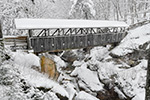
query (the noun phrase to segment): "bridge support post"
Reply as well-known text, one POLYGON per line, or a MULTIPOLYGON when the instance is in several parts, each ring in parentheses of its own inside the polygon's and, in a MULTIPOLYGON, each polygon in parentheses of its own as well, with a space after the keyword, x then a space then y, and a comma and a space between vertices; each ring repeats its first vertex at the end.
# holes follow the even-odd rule
POLYGON ((28 31, 27 44, 27 49, 30 50, 32 49, 31 42, 31 40, 30 40, 33 34, 32 30, 28 30, 28 31))

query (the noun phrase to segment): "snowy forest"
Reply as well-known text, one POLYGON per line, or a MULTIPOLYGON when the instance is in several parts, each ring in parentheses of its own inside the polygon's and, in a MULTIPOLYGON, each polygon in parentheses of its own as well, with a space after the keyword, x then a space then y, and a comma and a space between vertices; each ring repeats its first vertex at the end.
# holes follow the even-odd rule
POLYGON ((127 34, 120 43, 86 48, 69 50, 65 50, 60 52, 48 52, 36 54, 31 51, 33 50, 27 51, 19 50, 14 52, 8 47, 3 43, 3 39, 0 38, 0 100, 150 100, 150 91, 148 86, 150 83, 149 74, 147 74, 149 68, 147 67, 150 63, 148 60, 150 53, 150 0, 0 0, 0 33, 2 33, 4 38, 10 36, 26 36, 28 31, 21 30, 17 30, 15 24, 14 20, 17 18, 32 18, 55 19, 73 19, 96 20, 122 21, 128 24, 130 26, 125 30, 127 30, 127 34), (148 84, 147 86, 146 80, 148 84))
POLYGON ((150 9, 150 5, 149 0, 60 0, 33 0, 1 0, 0 3, 0 17, 2 22, 3 20, 3 33, 7 35, 14 34, 14 35, 19 34, 15 29, 14 22, 14 18, 45 18, 70 19, 85 19, 104 20, 121 20, 126 22, 130 25, 141 21, 148 20, 150 15, 149 11, 150 9))

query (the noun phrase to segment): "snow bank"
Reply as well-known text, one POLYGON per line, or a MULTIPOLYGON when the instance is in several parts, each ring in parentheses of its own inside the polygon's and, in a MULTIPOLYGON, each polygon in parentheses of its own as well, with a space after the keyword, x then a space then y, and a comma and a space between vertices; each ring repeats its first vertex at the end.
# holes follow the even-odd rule
POLYGON ((145 90, 143 88, 143 90, 138 92, 138 94, 131 100, 145 100, 145 90))
POLYGON ((12 58, 14 61, 14 63, 16 63, 21 66, 25 67, 29 67, 30 68, 33 66, 38 66, 40 69, 40 58, 35 55, 31 53, 28 53, 30 54, 23 52, 18 52, 20 51, 11 53, 12 58))
POLYGON ((9 96, 8 98, 7 93, 10 89, 10 87, 8 87, 0 85, 0 92, 1 90, 0 95, 0 100, 9 100, 9 96))
POLYGON ((66 67, 67 66, 65 62, 58 56, 54 55, 54 61, 56 64, 58 70, 59 70, 63 67, 66 67))
POLYGON ((44 100, 60 100, 55 94, 55 93, 49 91, 45 94, 44 95, 44 100))
MULTIPOLYGON (((36 79, 28 78, 28 80, 24 73, 28 70, 21 70, 21 67, 23 67, 16 64, 11 63, 13 62, 9 62, 9 64, 5 64, 0 67, 0 100, 59 100, 55 93, 57 92, 51 90, 47 92, 44 92, 34 85, 30 83, 32 82, 30 81, 35 81, 35 79, 37 83, 38 81, 36 79), (22 73, 23 71, 25 72, 23 73, 22 73)), ((31 75, 35 73, 36 72, 30 71, 29 70, 28 75, 31 75)), ((44 87, 42 88, 46 89, 48 88, 44 87)), ((57 88, 58 89, 60 86, 57 87, 57 88)), ((28 66, 27 69, 29 69, 28 66)), ((61 90, 62 86, 60 89, 61 90)), ((50 83, 49 85, 51 85, 50 83)), ((56 85, 58 85, 57 83, 56 85)), ((63 90, 62 92, 64 92, 63 90)))
POLYGON ((110 80, 114 80, 116 76, 116 78, 119 71, 122 69, 119 69, 120 65, 115 65, 115 63, 111 61, 111 62, 105 62, 105 61, 104 62, 99 62, 99 75, 100 75, 100 77, 102 80, 109 80, 110 79, 110 80), (111 78, 112 77, 112 78, 111 78), (113 78, 114 78, 114 79, 113 78))
POLYGON ((33 65, 39 66, 40 65, 39 62, 39 58, 33 54, 29 54, 20 52, 16 52, 18 53, 13 53, 12 58, 13 56, 14 61, 15 62, 13 62, 15 66, 17 66, 20 71, 23 78, 24 79, 28 82, 27 83, 34 87, 43 87, 47 89, 49 89, 55 93, 58 93, 65 97, 69 97, 67 91, 61 86, 57 83, 48 78, 48 76, 42 74, 37 71, 34 70, 30 67, 33 65))
POLYGON ((65 88, 69 95, 69 100, 73 100, 74 97, 77 93, 75 89, 76 87, 71 83, 66 81, 64 85, 65 88))
MULTIPOLYGON (((140 64, 132 68, 124 70, 118 72, 118 76, 120 77, 117 78, 118 84, 119 82, 124 89, 125 93, 126 93, 131 96, 134 96, 135 94, 136 98, 140 97, 140 96, 145 94, 145 93, 144 89, 145 91, 146 79, 146 73, 147 71, 145 70, 147 66, 147 60, 142 60, 140 64)), ((143 97, 139 100, 144 100, 144 97, 143 97)))
MULTIPOLYGON (((133 100, 144 100, 145 89, 146 79, 146 74, 147 60, 141 60, 141 63, 134 67, 125 69, 123 68, 121 68, 121 65, 116 64, 118 65, 116 65, 113 61, 109 62, 103 61, 105 62, 100 62, 99 67, 100 67, 99 70, 99 75, 102 81, 103 80, 107 80, 113 82, 111 83, 116 83, 124 89, 122 90, 126 93, 125 94, 132 97, 133 96, 135 96, 133 100), (140 97, 141 96, 143 97, 140 97)), ((122 93, 117 90, 116 90, 119 95, 122 95, 122 93)), ((123 97, 125 96, 120 96, 123 97)), ((123 66, 124 66, 123 64, 122 67, 123 66)))
POLYGON ((150 42, 150 28, 149 30, 150 24, 148 24, 143 26, 142 26, 135 29, 129 31, 128 35, 123 39, 119 45, 120 46, 118 46, 112 50, 112 53, 116 55, 121 56, 125 55, 129 53, 132 53, 134 49, 137 49, 138 50, 140 45, 142 45, 148 42, 150 42))
POLYGON ((99 100, 99 99, 83 91, 79 92, 80 93, 76 96, 75 100, 99 100))
POLYGON ((93 47, 95 48, 91 49, 90 54, 91 60, 101 60, 107 56, 108 56, 109 52, 108 53, 108 48, 104 47, 93 47))

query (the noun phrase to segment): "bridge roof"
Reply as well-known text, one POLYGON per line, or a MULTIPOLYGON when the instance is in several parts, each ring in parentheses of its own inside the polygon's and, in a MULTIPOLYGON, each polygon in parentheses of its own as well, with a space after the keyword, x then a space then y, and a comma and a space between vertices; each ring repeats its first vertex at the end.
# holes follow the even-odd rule
POLYGON ((46 29, 61 28, 95 28, 110 27, 128 27, 128 25, 124 22, 118 21, 114 21, 98 20, 85 20, 69 19, 28 19, 22 18, 24 19, 15 19, 16 29, 25 29, 23 30, 30 29, 46 29))

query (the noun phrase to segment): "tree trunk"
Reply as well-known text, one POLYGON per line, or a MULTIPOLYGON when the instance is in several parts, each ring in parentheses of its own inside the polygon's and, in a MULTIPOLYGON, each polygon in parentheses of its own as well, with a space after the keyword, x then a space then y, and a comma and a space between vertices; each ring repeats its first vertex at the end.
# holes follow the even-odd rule
POLYGON ((150 50, 148 56, 148 61, 147 74, 146 87, 146 91, 145 100, 150 100, 150 50))
POLYGON ((0 65, 1 65, 3 58, 3 38, 2 40, 3 36, 2 31, 1 20, 0 23, 0 65))
POLYGON ((0 22, 0 38, 3 38, 2 30, 1 21, 0 22))

